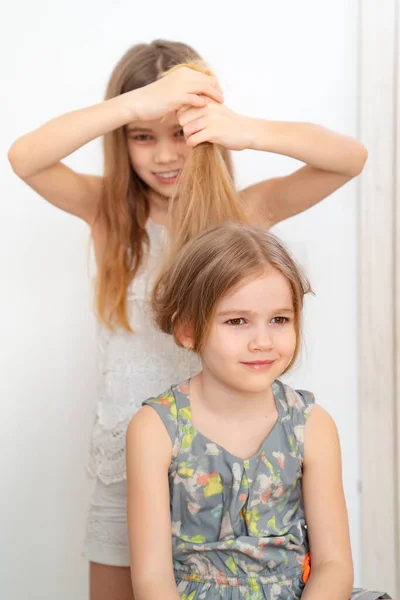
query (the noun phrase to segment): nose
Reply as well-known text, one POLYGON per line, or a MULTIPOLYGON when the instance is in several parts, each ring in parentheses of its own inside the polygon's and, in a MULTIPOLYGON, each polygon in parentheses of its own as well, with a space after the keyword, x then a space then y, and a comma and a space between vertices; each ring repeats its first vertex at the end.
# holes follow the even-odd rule
POLYGON ((249 350, 253 352, 254 351, 265 351, 270 350, 274 348, 274 344, 273 339, 270 332, 266 326, 260 327, 255 330, 252 337, 249 342, 249 350))
POLYGON ((170 164, 177 161, 179 157, 175 141, 171 140, 160 140, 157 144, 155 150, 154 160, 156 164, 170 164))

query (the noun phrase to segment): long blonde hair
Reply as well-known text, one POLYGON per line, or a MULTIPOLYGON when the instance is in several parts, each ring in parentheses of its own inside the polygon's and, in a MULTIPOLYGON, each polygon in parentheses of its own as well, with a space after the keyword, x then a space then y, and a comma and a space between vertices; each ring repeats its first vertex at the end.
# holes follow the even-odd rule
MULTIPOLYGON (((194 147, 185 162, 179 181, 175 197, 170 201, 169 214, 170 252, 168 261, 173 261, 174 257, 187 242, 209 227, 230 220, 244 222, 248 221, 242 200, 235 188, 231 170, 227 166, 224 153, 225 149, 215 144, 206 142, 194 147)), ((201 61, 195 61, 188 64, 184 64, 173 67, 165 75, 185 66, 212 76, 211 71, 207 65, 201 61)))
MULTIPOLYGON (((145 226, 149 216, 148 187, 137 175, 131 165, 128 152, 125 127, 122 127, 104 135, 104 187, 97 217, 98 221, 105 232, 105 243, 98 267, 96 299, 98 317, 110 328, 119 325, 131 332, 127 312, 127 290, 143 261, 149 242, 145 226)), ((106 100, 124 93, 147 85, 155 81, 164 73, 176 65, 198 61, 200 57, 196 51, 186 44, 161 40, 156 40, 149 44, 139 44, 128 50, 116 66, 110 78, 106 93, 106 100)), ((229 152, 224 150, 221 155, 231 175, 231 165, 229 152)))
POLYGON ((154 287, 152 299, 152 308, 155 321, 161 331, 175 336, 175 341, 180 345, 179 338, 176 334, 180 326, 189 327, 194 340, 193 351, 200 352, 205 342, 218 301, 231 290, 247 279, 261 275, 269 267, 273 267, 283 274, 290 286, 294 310, 294 323, 296 335, 296 345, 294 354, 285 372, 291 368, 296 361, 301 343, 301 317, 304 295, 312 291, 309 282, 284 245, 270 232, 264 229, 233 222, 226 222, 209 229, 187 243, 177 254, 174 261, 166 268, 154 287))

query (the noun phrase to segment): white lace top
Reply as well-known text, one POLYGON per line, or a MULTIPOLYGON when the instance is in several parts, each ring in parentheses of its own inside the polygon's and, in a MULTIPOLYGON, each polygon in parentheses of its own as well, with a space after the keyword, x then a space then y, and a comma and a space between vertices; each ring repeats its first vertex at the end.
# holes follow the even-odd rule
POLYGON ((165 228, 149 220, 147 230, 150 240, 150 250, 147 259, 128 290, 128 312, 133 334, 121 329, 111 331, 99 323, 98 328, 98 396, 90 451, 89 473, 107 484, 123 480, 126 476, 125 457, 125 439, 127 426, 134 413, 141 407, 141 403, 148 398, 160 394, 172 384, 180 382, 199 371, 200 365, 198 358, 192 353, 177 346, 172 337, 158 331, 153 324, 148 303, 149 295, 157 273, 165 246, 166 236, 165 228))

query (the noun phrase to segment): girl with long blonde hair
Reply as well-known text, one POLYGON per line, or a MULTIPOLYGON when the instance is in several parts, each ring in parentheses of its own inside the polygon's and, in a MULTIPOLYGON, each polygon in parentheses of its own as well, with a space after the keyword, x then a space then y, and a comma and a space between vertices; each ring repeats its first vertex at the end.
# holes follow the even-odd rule
POLYGON ((105 100, 101 103, 60 116, 15 141, 9 152, 9 160, 16 174, 51 204, 84 220, 91 229, 97 264, 96 304, 99 324, 98 333, 99 366, 98 399, 90 452, 90 471, 97 483, 89 510, 85 554, 90 562, 91 600, 119 600, 132 598, 126 518, 125 434, 128 422, 143 400, 162 391, 171 381, 185 379, 198 369, 198 360, 193 354, 175 346, 171 338, 155 329, 146 303, 165 255, 168 240, 172 241, 171 252, 177 252, 180 246, 208 224, 231 218, 257 223, 267 228, 314 205, 361 172, 366 158, 366 150, 358 141, 312 124, 272 122, 236 114, 227 107, 217 80, 212 74, 185 66, 161 76, 180 64, 195 65, 201 58, 191 47, 181 43, 158 40, 148 44, 137 44, 123 56, 111 75, 105 100), (293 174, 260 182, 244 190, 232 203, 226 188, 233 177, 229 151, 246 148, 282 154, 301 160, 305 164, 293 174), (204 181, 195 177, 196 195, 189 196, 184 167, 194 148, 204 145, 215 154, 212 164, 218 164, 218 176, 209 173, 206 179, 219 185, 212 196, 202 196, 204 181), (100 177, 78 173, 65 165, 61 160, 97 137, 104 137, 104 174, 100 177))

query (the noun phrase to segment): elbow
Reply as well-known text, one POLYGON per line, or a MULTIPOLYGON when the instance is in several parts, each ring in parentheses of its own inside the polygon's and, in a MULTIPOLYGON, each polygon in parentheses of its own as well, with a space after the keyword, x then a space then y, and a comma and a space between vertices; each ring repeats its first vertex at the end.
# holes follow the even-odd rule
POLYGON ((343 575, 343 579, 344 585, 346 588, 348 592, 348 598, 349 596, 350 598, 354 583, 354 571, 353 564, 352 562, 349 564, 342 564, 341 567, 341 571, 343 575))
POLYGON ((366 148, 363 144, 359 143, 358 142, 356 150, 354 153, 354 162, 351 173, 348 174, 352 177, 355 177, 361 174, 363 170, 368 157, 368 152, 366 148))
POLYGON ((159 573, 150 576, 143 574, 135 575, 132 568, 131 582, 135 600, 147 600, 159 598, 178 600, 179 597, 174 577, 161 577, 159 573))
POLYGON ((317 565, 312 566, 311 572, 311 576, 316 576, 320 573, 322 578, 329 577, 333 582, 336 581, 340 586, 340 590, 344 597, 348 597, 350 598, 354 583, 354 569, 351 557, 347 560, 335 559, 323 561, 317 565))
POLYGON ((18 148, 18 140, 12 144, 8 151, 7 157, 11 167, 15 174, 22 179, 25 179, 28 175, 25 173, 22 165, 21 154, 18 148))
POLYGON ((347 594, 346 592, 346 597, 350 598, 351 597, 354 585, 354 574, 352 570, 351 572, 347 572, 345 576, 344 584, 347 594))
POLYGON ((19 138, 12 144, 8 151, 7 157, 12 169, 17 176, 21 179, 25 181, 30 177, 35 174, 28 169, 29 154, 29 150, 26 146, 22 138, 19 138))
POLYGON ((343 577, 344 584, 346 585, 349 590, 349 598, 353 589, 354 581, 354 568, 352 558, 346 561, 338 561, 338 568, 341 572, 343 577))

